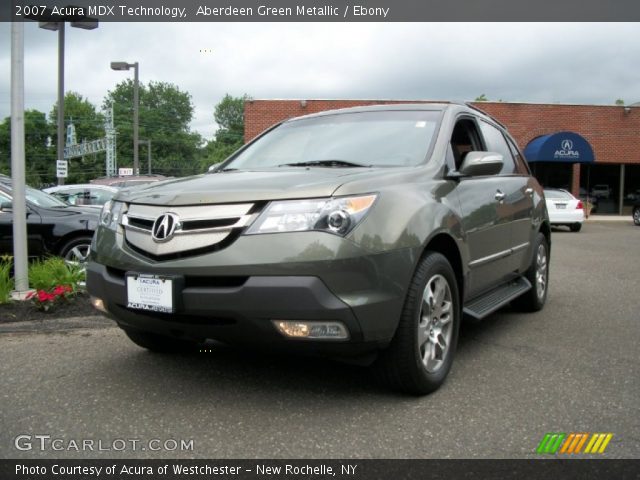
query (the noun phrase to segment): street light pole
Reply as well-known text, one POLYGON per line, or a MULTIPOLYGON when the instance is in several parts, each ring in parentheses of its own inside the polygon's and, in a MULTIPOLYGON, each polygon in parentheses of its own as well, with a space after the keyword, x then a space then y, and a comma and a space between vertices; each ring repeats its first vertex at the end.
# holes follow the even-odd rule
POLYGON ((119 61, 110 62, 111 70, 124 71, 133 68, 134 70, 133 114, 134 118, 133 133, 133 167, 134 175, 139 175, 139 137, 138 139, 139 131, 139 66, 138 62, 130 63, 119 61))
MULTIPOLYGON (((94 18, 83 16, 73 16, 67 17, 53 14, 51 7, 38 14, 27 15, 26 18, 39 21, 39 28, 58 32, 58 90, 57 113, 57 160, 64 160, 65 129, 64 122, 64 76, 65 54, 65 27, 66 21, 70 21, 71 27, 80 28, 86 30, 92 30, 98 28, 99 21, 94 18)), ((64 185, 64 178, 58 177, 58 185, 64 185)))
MULTIPOLYGON (((65 137, 64 118, 64 70, 65 60, 64 56, 65 44, 65 22, 59 22, 58 35, 58 95, 57 126, 57 160, 64 160, 64 141, 65 137)), ((64 185, 64 177, 58 177, 58 185, 64 185)))
POLYGON ((139 74, 138 61, 133 64, 134 68, 134 119, 133 132, 134 140, 133 138, 134 148, 134 175, 139 175, 139 74))
POLYGON ((28 271, 27 231, 26 219, 27 217, 25 187, 25 152, 24 117, 24 22, 12 22, 11 27, 11 159, 12 193, 13 235, 14 269, 15 289, 12 293, 13 299, 24 300, 29 292, 28 271))

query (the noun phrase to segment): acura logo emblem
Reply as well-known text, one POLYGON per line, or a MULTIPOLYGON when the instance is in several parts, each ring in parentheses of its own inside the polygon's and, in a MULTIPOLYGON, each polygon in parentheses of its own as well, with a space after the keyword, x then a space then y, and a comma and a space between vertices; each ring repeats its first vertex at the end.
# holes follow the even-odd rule
POLYGON ((561 142, 561 146, 562 150, 567 151, 571 151, 573 148, 573 143, 571 140, 567 139, 566 139, 561 142))
POLYGON ((164 213, 155 220, 152 227, 152 239, 157 242, 162 242, 170 240, 176 231, 176 230, 180 228, 180 224, 178 215, 171 213, 164 213))

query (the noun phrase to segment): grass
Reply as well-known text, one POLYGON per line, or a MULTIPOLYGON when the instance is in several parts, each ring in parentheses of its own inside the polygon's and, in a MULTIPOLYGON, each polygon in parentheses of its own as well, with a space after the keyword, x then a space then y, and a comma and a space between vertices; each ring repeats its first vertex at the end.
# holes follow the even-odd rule
POLYGON ((11 275, 12 261, 12 257, 8 256, 0 257, 0 304, 10 303, 9 302, 11 299, 11 293, 14 288, 14 281, 11 275))
POLYGON ((80 289, 85 279, 85 273, 83 268, 77 265, 67 264, 62 258, 56 257, 50 257, 43 260, 38 260, 32 263, 29 267, 29 283, 31 288, 48 291, 60 285, 67 285, 72 287, 74 294, 80 289))

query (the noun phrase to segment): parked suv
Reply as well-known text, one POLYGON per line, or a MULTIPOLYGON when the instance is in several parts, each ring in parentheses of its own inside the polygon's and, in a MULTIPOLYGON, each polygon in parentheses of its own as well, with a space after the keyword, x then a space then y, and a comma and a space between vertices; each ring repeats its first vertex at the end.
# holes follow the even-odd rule
POLYGON ((500 124, 478 110, 457 103, 365 107, 331 111, 283 121, 249 143, 207 174, 119 193, 105 206, 91 250, 87 282, 94 306, 108 313, 137 345, 161 352, 189 349, 207 339, 280 348, 374 363, 383 378, 399 390, 423 395, 441 386, 452 364, 462 315, 478 321, 511 301, 524 310, 541 310, 547 295, 550 236, 549 222, 542 188, 531 175, 517 145, 500 124))

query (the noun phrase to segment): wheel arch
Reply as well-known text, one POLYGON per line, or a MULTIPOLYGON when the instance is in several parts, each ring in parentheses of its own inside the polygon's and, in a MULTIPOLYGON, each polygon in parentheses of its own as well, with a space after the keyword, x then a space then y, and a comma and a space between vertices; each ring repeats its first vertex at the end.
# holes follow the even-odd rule
POLYGON ((429 252, 436 252, 442 254, 450 263, 455 275, 458 286, 458 290, 461 306, 464 298, 464 273, 462 257, 461 253, 455 240, 452 236, 441 231, 428 240, 423 250, 422 258, 429 252))

